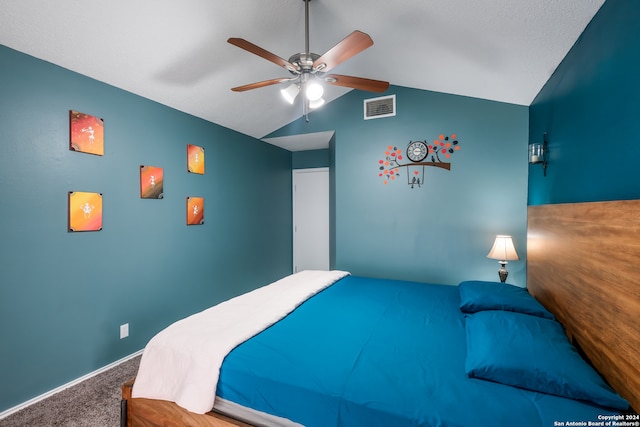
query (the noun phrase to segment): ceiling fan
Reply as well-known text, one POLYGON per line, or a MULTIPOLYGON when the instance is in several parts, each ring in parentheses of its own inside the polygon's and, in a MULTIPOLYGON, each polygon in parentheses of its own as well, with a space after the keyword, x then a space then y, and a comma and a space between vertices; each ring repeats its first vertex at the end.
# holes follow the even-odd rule
POLYGON ((358 30, 354 31, 324 54, 320 55, 310 52, 309 45, 309 0, 303 0, 305 4, 305 51, 301 53, 296 53, 286 60, 242 38, 228 38, 229 43, 261 57, 289 71, 292 77, 278 78, 252 83, 232 88, 231 91, 240 92, 272 85, 284 83, 291 83, 286 88, 281 90, 282 95, 292 104, 300 91, 304 92, 303 107, 303 114, 307 122, 309 109, 317 108, 325 102, 322 98, 323 90, 321 83, 352 88, 374 92, 384 92, 388 87, 390 83, 383 81, 337 74, 325 74, 338 65, 373 45, 373 41, 369 35, 358 30))

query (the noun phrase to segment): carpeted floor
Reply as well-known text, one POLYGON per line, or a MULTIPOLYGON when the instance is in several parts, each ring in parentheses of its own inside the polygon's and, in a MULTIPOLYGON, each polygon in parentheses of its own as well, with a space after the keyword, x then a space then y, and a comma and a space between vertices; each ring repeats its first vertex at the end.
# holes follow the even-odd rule
POLYGON ((74 427, 120 427, 120 415, 121 385, 136 375, 140 359, 139 355, 117 366, 30 406, 5 418, 0 420, 0 427, 44 427, 51 426, 74 427))

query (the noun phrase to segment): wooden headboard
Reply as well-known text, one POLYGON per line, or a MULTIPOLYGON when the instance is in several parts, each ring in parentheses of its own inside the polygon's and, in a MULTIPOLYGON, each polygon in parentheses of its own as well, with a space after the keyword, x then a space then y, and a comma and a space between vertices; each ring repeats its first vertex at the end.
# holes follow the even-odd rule
POLYGON ((601 202, 532 206, 528 208, 527 271, 527 285, 530 292, 557 317, 565 327, 568 335, 609 383, 614 388, 629 401, 635 410, 640 410, 640 200, 601 202))

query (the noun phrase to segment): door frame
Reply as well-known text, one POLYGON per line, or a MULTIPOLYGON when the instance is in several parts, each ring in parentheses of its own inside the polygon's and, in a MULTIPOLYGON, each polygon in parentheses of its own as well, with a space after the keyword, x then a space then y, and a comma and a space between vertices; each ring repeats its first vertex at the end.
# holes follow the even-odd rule
POLYGON ((328 249, 329 253, 327 254, 329 262, 328 268, 330 269, 331 263, 331 208, 330 210, 331 202, 331 175, 329 167, 320 167, 316 168, 312 168, 292 169, 292 232, 293 236, 292 247, 292 272, 296 273, 296 206, 295 202, 296 184, 296 174, 303 173, 326 172, 328 181, 328 192, 327 207, 329 216, 328 217, 328 236, 327 234, 328 242, 328 249))

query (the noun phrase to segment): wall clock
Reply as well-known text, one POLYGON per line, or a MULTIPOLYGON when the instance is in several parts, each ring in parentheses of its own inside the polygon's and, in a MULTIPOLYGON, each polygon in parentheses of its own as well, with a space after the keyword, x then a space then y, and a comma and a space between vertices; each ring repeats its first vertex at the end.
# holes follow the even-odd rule
POLYGON ((419 162, 425 159, 428 153, 428 149, 426 143, 422 141, 413 141, 408 145, 406 153, 409 159, 414 162, 419 162))

